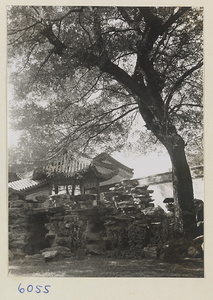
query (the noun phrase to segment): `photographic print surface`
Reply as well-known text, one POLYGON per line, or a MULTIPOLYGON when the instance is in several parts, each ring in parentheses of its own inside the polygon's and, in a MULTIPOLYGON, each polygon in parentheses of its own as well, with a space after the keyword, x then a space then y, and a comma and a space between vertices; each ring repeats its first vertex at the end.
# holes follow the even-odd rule
MULTIPOLYGON (((203 182, 203 7, 115 6, 7 6, 8 78, 7 84, 8 104, 8 146, 9 276, 85 277, 181 277, 200 278, 204 277, 203 262, 204 253, 203 182)), ((49 288, 44 286, 44 293, 49 288)))

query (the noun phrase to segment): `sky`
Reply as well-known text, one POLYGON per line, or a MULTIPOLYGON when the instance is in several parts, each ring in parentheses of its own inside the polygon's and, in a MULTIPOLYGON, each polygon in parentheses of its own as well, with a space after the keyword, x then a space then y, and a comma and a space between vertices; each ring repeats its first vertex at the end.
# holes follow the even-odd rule
POLYGON ((151 153, 146 155, 140 154, 142 155, 131 153, 132 152, 127 153, 121 152, 116 152, 112 154, 112 157, 127 166, 134 169, 134 178, 146 177, 147 176, 166 172, 171 171, 171 162, 169 156, 164 150, 161 154, 157 154, 153 152, 149 152, 151 153))
MULTIPOLYGON (((171 162, 169 156, 167 152, 163 147, 158 151, 155 152, 153 151, 148 152, 145 156, 145 154, 132 151, 124 147, 123 151, 111 153, 112 157, 129 167, 134 169, 134 178, 146 177, 147 176, 170 171, 172 167, 171 162)), ((138 114, 130 130, 129 135, 127 142, 131 143, 134 150, 134 143, 137 143, 138 138, 140 137, 138 134, 138 130, 146 132, 145 123, 139 114, 138 114)))

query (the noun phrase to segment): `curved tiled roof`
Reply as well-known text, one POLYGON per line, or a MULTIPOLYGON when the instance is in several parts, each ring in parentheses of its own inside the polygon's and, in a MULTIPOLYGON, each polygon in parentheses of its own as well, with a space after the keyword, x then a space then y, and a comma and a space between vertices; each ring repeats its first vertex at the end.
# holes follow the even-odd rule
POLYGON ((80 172, 85 174, 92 170, 99 177, 103 180, 107 180, 114 176, 118 173, 118 170, 123 170, 121 171, 127 172, 128 177, 133 175, 133 170, 122 164, 113 158, 108 154, 104 152, 92 159, 88 157, 84 156, 79 156, 74 157, 71 151, 61 152, 59 154, 52 157, 46 161, 43 166, 43 170, 47 175, 49 177, 57 177, 57 174, 63 174, 64 177, 70 177, 75 176, 76 173, 80 172))
MULTIPOLYGON (((78 173, 85 176, 91 176, 91 172, 97 177, 98 177, 101 182, 109 180, 113 177, 118 176, 118 174, 122 173, 122 178, 128 178, 132 177, 133 173, 133 169, 127 167, 116 160, 106 153, 102 153, 92 159, 87 157, 82 156, 74 157, 70 151, 62 152, 55 156, 45 161, 42 167, 41 172, 45 173, 47 177, 47 181, 52 178, 54 180, 67 178, 71 178, 78 173)), ((44 180, 33 180, 30 178, 24 178, 20 180, 14 181, 9 183, 9 188, 11 188, 20 191, 24 191, 29 190, 35 187, 39 186, 44 183, 44 180)))
POLYGON ((9 188, 11 188, 15 190, 22 191, 27 190, 36 186, 40 185, 42 183, 39 181, 28 179, 22 179, 20 180, 19 180, 11 182, 8 184, 9 188))

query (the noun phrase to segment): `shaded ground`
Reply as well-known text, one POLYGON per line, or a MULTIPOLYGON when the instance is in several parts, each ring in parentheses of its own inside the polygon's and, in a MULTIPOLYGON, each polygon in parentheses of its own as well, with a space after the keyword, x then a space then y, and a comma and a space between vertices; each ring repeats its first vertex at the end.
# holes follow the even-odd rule
POLYGON ((172 263, 151 259, 134 260, 126 259, 114 259, 99 257, 90 257, 82 260, 70 259, 66 259, 59 261, 45 262, 35 262, 31 264, 23 260, 15 260, 10 263, 9 270, 9 276, 24 276, 57 277, 177 277, 200 278, 204 277, 203 264, 203 259, 187 259, 178 263, 172 263))

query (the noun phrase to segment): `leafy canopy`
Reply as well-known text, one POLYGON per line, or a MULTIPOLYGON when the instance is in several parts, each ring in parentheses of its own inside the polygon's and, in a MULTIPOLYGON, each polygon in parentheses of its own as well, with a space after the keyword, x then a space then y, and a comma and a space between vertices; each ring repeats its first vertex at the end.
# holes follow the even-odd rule
MULTIPOLYGON (((202 35, 202 9, 185 7, 67 7, 53 6, 44 7, 24 6, 10 6, 8 10, 8 58, 11 84, 15 98, 11 110, 11 118, 14 129, 22 130, 28 143, 33 140, 37 144, 42 138, 55 151, 70 144, 74 151, 94 151, 95 147, 112 150, 121 148, 133 128, 140 110, 144 124, 150 131, 140 126, 137 139, 147 148, 147 141, 151 140, 156 142, 155 125, 161 126, 174 125, 184 138, 187 146, 191 151, 195 136, 202 140, 202 35)), ((193 146, 195 150, 201 146, 199 141, 198 146, 193 146)))

